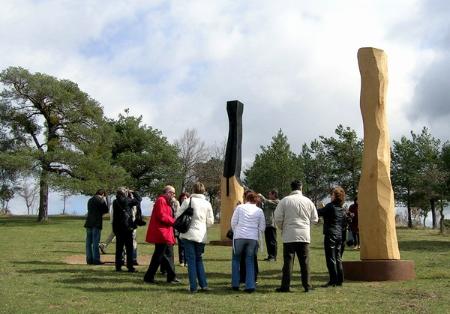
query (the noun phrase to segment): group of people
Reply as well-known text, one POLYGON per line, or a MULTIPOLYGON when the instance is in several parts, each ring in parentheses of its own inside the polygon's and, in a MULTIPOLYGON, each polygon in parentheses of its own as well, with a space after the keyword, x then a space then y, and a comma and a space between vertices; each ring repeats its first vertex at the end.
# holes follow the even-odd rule
POLYGON ((136 272, 135 266, 138 264, 137 259, 137 248, 136 231, 137 227, 146 224, 142 217, 142 213, 140 205, 142 199, 138 193, 124 187, 120 187, 117 191, 115 200, 113 200, 111 217, 112 229, 106 243, 100 243, 103 215, 108 213, 108 208, 106 196, 106 192, 102 189, 98 190, 94 196, 88 200, 88 211, 86 221, 84 226, 86 229, 86 264, 97 265, 105 264, 100 259, 100 250, 104 253, 107 246, 115 237, 116 241, 115 264, 116 271, 121 271, 122 265, 125 264, 124 255, 126 255, 126 266, 129 272, 136 272))
MULTIPOLYGON (((323 217, 324 250, 329 279, 322 287, 341 286, 344 280, 342 264, 342 245, 345 241, 347 217, 355 214, 354 207, 351 215, 344 209, 345 191, 340 187, 335 187, 331 193, 331 201, 324 207, 317 209, 312 201, 302 194, 302 184, 298 179, 291 183, 291 193, 279 201, 277 190, 270 191, 267 198, 252 191, 245 191, 244 202, 237 205, 231 219, 231 229, 233 245, 231 267, 232 272, 231 285, 232 290, 240 290, 240 283, 245 283, 244 291, 250 293, 255 291, 258 271, 257 254, 259 244, 264 236, 268 255, 265 261, 277 261, 277 229, 281 230, 283 245, 283 263, 281 284, 276 292, 289 292, 295 255, 299 261, 302 285, 306 293, 313 289, 310 279, 309 261, 310 227, 312 223, 318 223, 319 215, 323 217)), ((180 282, 175 272, 173 245, 178 242, 180 265, 188 267, 189 289, 191 293, 209 290, 204 264, 202 259, 207 239, 207 228, 215 223, 211 203, 205 197, 205 187, 200 181, 194 184, 192 194, 182 193, 177 200, 174 187, 169 185, 165 187, 162 193, 155 201, 146 236, 146 241, 155 245, 149 266, 144 276, 144 282, 152 284, 156 282, 155 277, 159 267, 166 275, 166 282, 175 284, 180 282), (184 233, 175 233, 173 226, 175 221, 188 207, 194 210, 189 230, 184 233)), ((126 252, 126 265, 129 272, 135 272, 133 261, 133 233, 138 226, 133 221, 133 208, 140 208, 141 197, 136 193, 125 189, 119 189, 113 204, 113 231, 116 237, 116 248, 115 263, 117 271, 121 271, 123 248, 126 252)), ((87 230, 86 247, 87 264, 100 264, 98 248, 101 228, 101 216, 108 211, 104 191, 100 190, 88 201, 88 215, 85 226, 87 230)))

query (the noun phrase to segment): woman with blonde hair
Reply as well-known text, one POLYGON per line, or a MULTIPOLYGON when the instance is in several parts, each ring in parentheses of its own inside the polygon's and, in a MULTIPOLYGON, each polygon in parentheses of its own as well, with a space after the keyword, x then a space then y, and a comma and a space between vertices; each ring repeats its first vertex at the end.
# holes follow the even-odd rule
POLYGON ((331 202, 326 205, 325 207, 318 209, 318 215, 323 216, 324 222, 323 228, 324 240, 324 246, 326 262, 329 275, 329 281, 321 287, 341 286, 343 282, 343 271, 341 255, 342 233, 342 229, 344 217, 345 190, 339 186, 332 189, 331 196, 331 202))
POLYGON ((193 187, 193 193, 190 198, 184 200, 180 207, 177 211, 176 216, 180 216, 189 206, 193 209, 193 214, 190 227, 187 232, 178 234, 184 248, 185 257, 188 267, 188 274, 191 293, 197 293, 197 280, 200 287, 201 291, 205 291, 209 290, 205 271, 202 256, 204 252, 205 245, 207 238, 207 227, 211 226, 214 222, 214 217, 211 204, 205 197, 205 186, 200 182, 196 182, 193 187))

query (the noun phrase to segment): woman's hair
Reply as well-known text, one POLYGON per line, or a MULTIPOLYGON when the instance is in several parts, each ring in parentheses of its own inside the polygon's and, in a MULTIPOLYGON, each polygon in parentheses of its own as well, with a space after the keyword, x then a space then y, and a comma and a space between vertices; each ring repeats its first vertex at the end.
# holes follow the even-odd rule
POLYGON ((343 188, 339 186, 333 188, 331 193, 334 197, 334 198, 333 202, 341 206, 344 204, 345 200, 345 192, 343 188))
POLYGON ((204 183, 198 182, 196 182, 193 186, 193 193, 196 194, 201 194, 205 193, 206 190, 203 184, 204 183))
POLYGON ((271 194, 275 196, 275 198, 278 198, 278 190, 274 189, 273 188, 270 192, 271 194))
POLYGON ((116 197, 121 196, 123 197, 127 196, 128 192, 127 188, 125 187, 119 187, 116 193, 116 197))
POLYGON ((247 193, 245 197, 245 201, 248 202, 255 204, 258 203, 259 199, 259 195, 258 197, 257 193, 253 192, 248 192, 250 193, 247 193))
POLYGON ((182 200, 185 196, 185 198, 189 198, 190 197, 189 193, 185 192, 184 192, 180 194, 178 198, 178 201, 180 204, 181 205, 183 201, 182 200))

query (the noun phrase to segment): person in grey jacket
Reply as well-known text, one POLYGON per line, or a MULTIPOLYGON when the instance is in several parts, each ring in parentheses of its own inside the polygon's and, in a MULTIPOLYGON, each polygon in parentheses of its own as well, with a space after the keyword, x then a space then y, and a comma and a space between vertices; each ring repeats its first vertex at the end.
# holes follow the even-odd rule
POLYGON ((318 220, 317 210, 313 202, 302 194, 302 184, 298 179, 291 183, 292 192, 280 201, 275 211, 275 221, 278 227, 281 229, 283 241, 283 256, 284 262, 282 270, 282 279, 281 286, 275 290, 278 292, 290 292, 290 285, 292 268, 295 256, 296 254, 299 261, 301 273, 301 280, 305 292, 309 292, 313 287, 310 283, 309 262, 310 226, 312 222, 316 223, 318 220))
POLYGON ((279 202, 278 195, 278 191, 274 189, 268 193, 268 200, 261 194, 259 195, 263 202, 263 210, 265 218, 266 224, 265 232, 264 232, 267 251, 268 257, 263 260, 268 261, 276 261, 277 255, 277 233, 274 215, 275 210, 279 202))

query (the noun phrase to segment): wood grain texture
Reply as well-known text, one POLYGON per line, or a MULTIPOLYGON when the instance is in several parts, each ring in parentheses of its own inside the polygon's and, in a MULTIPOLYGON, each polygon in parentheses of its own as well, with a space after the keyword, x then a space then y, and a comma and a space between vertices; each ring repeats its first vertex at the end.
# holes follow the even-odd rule
POLYGON ((361 89, 360 104, 364 127, 364 147, 361 178, 359 184, 358 198, 359 204, 359 225, 361 245, 360 255, 362 260, 370 260, 374 259, 381 260, 400 259, 395 226, 395 217, 394 196, 390 176, 390 141, 389 130, 386 117, 386 96, 388 81, 387 57, 383 50, 372 48, 361 48, 358 52, 358 60, 361 77, 361 89))

